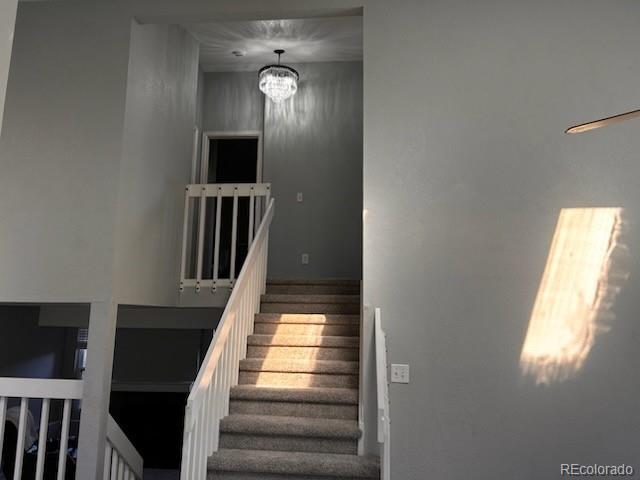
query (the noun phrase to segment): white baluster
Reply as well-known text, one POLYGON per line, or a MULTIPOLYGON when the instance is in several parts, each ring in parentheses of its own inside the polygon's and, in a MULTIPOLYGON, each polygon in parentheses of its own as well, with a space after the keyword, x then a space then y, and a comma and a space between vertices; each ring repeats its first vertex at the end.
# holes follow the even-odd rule
POLYGON ((213 281, 214 289, 219 277, 219 267, 220 245, 220 232, 221 226, 222 204, 222 191, 221 187, 218 187, 216 205, 215 227, 214 248, 214 262, 213 281))
POLYGON ((122 458, 123 457, 119 457, 118 468, 117 480, 123 480, 124 466, 124 462, 122 458))
POLYGON ((250 190, 249 203, 249 213, 248 236, 248 249, 250 249, 253 241, 255 223, 254 219, 255 201, 255 188, 252 186, 250 190))
POLYGON ((116 450, 114 449, 112 450, 111 465, 111 472, 110 479, 113 480, 117 480, 118 469, 119 461, 120 461, 119 456, 116 450))
POLYGON ((13 480, 20 480, 22 476, 22 472, 25 446, 26 420, 27 410, 29 398, 21 398, 19 418, 18 435, 16 449, 16 455, 14 467, 14 473, 13 480))
POLYGON ((232 286, 235 279, 235 266, 237 243, 237 224, 238 202, 238 191, 237 187, 234 188, 233 201, 232 224, 231 253, 230 278, 232 286))
POLYGON ((64 480, 66 471, 67 450, 70 424, 71 400, 67 399, 64 400, 63 415, 60 443, 60 447, 58 463, 58 467, 57 480, 64 480))
POLYGON ((48 425, 50 405, 50 399, 43 399, 42 403, 40 424, 37 458, 35 480, 42 480, 44 472, 44 465, 46 449, 48 429, 48 425))
POLYGON ((2 455, 4 439, 4 433, 6 417, 6 409, 7 397, 0 397, 0 466, 2 463, 2 455))
POLYGON ((112 451, 111 445, 110 445, 108 441, 105 444, 104 471, 103 469, 103 480, 110 480, 111 459, 112 451))
POLYGON ((200 292, 200 283, 202 279, 203 263, 204 236, 205 232, 206 194, 206 189, 203 185, 201 188, 201 194, 199 218, 198 233, 197 256, 196 283, 196 291, 200 292))
POLYGON ((183 231, 182 246, 181 259, 180 282, 180 291, 182 291, 184 287, 184 281, 186 277, 187 261, 187 244, 188 238, 189 216, 189 201, 190 203, 189 187, 187 186, 185 190, 185 204, 184 208, 183 231))

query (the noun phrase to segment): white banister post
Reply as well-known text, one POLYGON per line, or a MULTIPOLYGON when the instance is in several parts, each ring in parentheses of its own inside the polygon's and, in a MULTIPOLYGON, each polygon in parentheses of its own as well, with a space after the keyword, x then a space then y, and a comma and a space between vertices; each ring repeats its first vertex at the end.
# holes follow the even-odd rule
POLYGON ((83 376, 84 386, 83 390, 76 480, 97 480, 102 478, 104 470, 104 460, 112 374, 117 318, 117 305, 111 301, 91 303, 87 350, 87 365, 83 376))

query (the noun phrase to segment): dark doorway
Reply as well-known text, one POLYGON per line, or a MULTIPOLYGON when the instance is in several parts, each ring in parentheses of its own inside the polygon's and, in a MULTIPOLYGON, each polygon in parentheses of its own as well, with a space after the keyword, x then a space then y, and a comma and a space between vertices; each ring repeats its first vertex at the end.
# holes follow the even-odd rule
MULTIPOLYGON (((254 183, 258 182, 260 140, 257 136, 249 137, 209 138, 209 151, 207 169, 207 183, 254 183)), ((220 244, 218 278, 230 278, 233 211, 233 198, 225 198, 222 200, 221 215, 220 244)), ((236 278, 239 273, 249 248, 248 240, 249 218, 249 200, 241 197, 238 202, 235 272, 236 278)), ((207 212, 205 246, 203 270, 203 279, 213 279, 216 205, 216 198, 208 199, 207 212)))
POLYGON ((184 413, 188 392, 180 393, 158 392, 128 392, 112 391, 110 402, 110 413, 137 449, 143 458, 145 468, 162 469, 171 469, 175 470, 180 468, 182 448, 182 439, 184 427, 184 413))

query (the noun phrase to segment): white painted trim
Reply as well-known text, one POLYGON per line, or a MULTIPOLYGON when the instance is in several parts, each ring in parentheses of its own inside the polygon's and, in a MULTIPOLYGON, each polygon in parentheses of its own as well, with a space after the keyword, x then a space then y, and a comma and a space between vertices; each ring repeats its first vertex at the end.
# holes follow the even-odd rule
POLYGON ((61 380, 0 377, 0 397, 21 398, 30 398, 41 399, 45 398, 54 399, 72 399, 77 400, 82 399, 83 389, 83 380, 61 380))
POLYGON ((375 349, 376 371, 378 426, 377 430, 378 434, 378 442, 380 446, 381 470, 381 480, 390 480, 390 470, 391 458, 390 441, 391 437, 390 426, 391 427, 388 383, 387 372, 387 357, 386 334, 382 328, 381 309, 376 307, 374 317, 375 327, 375 349))
POLYGON ((196 126, 194 129, 194 142, 192 156, 192 166, 190 179, 190 183, 197 183, 198 181, 197 176, 198 160, 200 157, 200 153, 199 149, 200 143, 200 129, 196 126))

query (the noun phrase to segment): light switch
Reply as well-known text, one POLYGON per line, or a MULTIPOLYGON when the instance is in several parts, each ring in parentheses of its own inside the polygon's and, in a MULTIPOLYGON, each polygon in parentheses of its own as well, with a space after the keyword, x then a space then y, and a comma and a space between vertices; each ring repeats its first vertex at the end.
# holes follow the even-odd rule
POLYGON ((301 262, 304 266, 305 265, 309 264, 309 254, 307 253, 303 253, 301 257, 301 262))
POLYGON ((297 195, 297 202, 303 202, 303 194, 302 192, 298 192, 297 195))
POLYGON ((399 383, 408 384, 410 379, 409 372, 409 365, 401 364, 391 364, 391 383, 399 383))

